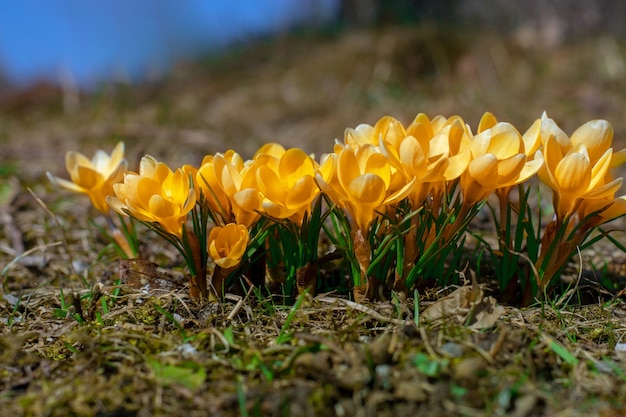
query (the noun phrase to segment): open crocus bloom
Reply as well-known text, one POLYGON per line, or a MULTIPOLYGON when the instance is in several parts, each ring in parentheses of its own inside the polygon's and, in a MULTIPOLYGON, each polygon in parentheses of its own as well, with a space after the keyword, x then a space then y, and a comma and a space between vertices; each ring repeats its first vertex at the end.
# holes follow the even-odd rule
POLYGON ((471 158, 470 148, 471 140, 471 135, 461 119, 457 118, 452 121, 436 132, 430 143, 429 160, 444 158, 449 160, 444 175, 446 181, 458 178, 466 170, 471 158))
POLYGON ((537 172, 543 162, 540 156, 529 162, 526 156, 522 136, 511 124, 500 122, 476 135, 472 141, 470 148, 472 158, 467 169, 461 177, 461 184, 465 204, 475 204, 486 198, 490 193, 499 188, 511 186, 525 181, 537 172))
POLYGON ((227 223, 234 222, 250 226, 256 222, 260 216, 257 211, 261 209, 263 197, 257 187, 254 166, 254 161, 245 161, 235 152, 230 150, 223 154, 209 155, 205 157, 202 164, 197 173, 196 181, 205 198, 206 204, 227 223))
POLYGON ((208 237, 208 248, 209 254, 213 259, 216 265, 224 269, 233 268, 239 264, 246 250, 249 240, 248 228, 244 225, 233 223, 229 223, 222 227, 217 226, 212 229, 208 237))
MULTIPOLYGON (((373 126, 366 124, 361 124, 354 129, 350 128, 345 130, 344 139, 343 143, 336 141, 334 148, 334 152, 339 155, 344 148, 349 148, 356 152, 362 147, 366 145, 371 146, 376 152, 385 153, 383 149, 386 146, 396 149, 399 144, 407 135, 405 128, 398 120, 390 116, 384 116, 373 126)), ((398 164, 391 163, 389 166, 391 175, 389 188, 394 189, 402 188, 407 183, 407 176, 398 164)))
POLYGON ((360 147, 355 150, 349 147, 344 148, 339 154, 332 154, 325 156, 316 176, 317 181, 322 191, 326 193, 331 199, 348 213, 358 230, 367 231, 372 221, 384 207, 398 202, 406 197, 415 183, 415 178, 398 189, 391 188, 392 171, 388 159, 373 146, 368 144, 360 147))
POLYGON ((317 167, 316 162, 303 151, 297 148, 293 148, 285 151, 279 157, 268 154, 257 154, 256 159, 256 176, 258 187, 264 196, 263 205, 264 211, 272 217, 291 220, 298 225, 302 223, 304 216, 311 211, 311 203, 320 192, 314 178, 317 167))
POLYGON ((174 172, 164 163, 156 161, 153 157, 146 155, 141 160, 139 174, 127 173, 124 177, 124 182, 113 185, 115 196, 108 196, 107 201, 114 210, 121 214, 131 215, 141 221, 157 223, 168 233, 178 237, 182 237, 182 227, 187 214, 192 210, 196 202, 196 197, 194 189, 188 176, 182 169, 178 169, 174 172))
MULTIPOLYGON (((620 178, 606 182, 608 171, 612 158, 612 148, 606 149, 602 155, 595 161, 591 160, 587 147, 584 143, 579 143, 564 154, 554 136, 549 136, 545 143, 543 152, 546 165, 539 172, 540 179, 553 190, 555 211, 558 219, 563 219, 579 210, 581 201, 588 199, 602 201, 609 199, 607 205, 611 203, 614 195, 621 185, 622 179, 620 178)), ((591 205, 597 209, 602 209, 596 204, 591 205)))
POLYGON ((429 120, 424 116, 418 115, 408 130, 410 134, 396 143, 386 142, 382 146, 392 165, 397 167, 405 173, 407 179, 415 179, 415 184, 409 196, 413 208, 420 207, 429 193, 443 190, 446 183, 459 177, 466 169, 470 159, 469 146, 470 142, 469 137, 460 120, 455 118, 450 119, 450 123, 444 125, 435 133, 429 120))
POLYGON ((113 185, 123 180, 123 175, 127 168, 127 163, 124 157, 124 142, 119 142, 115 147, 110 155, 101 150, 96 151, 93 158, 90 160, 82 154, 74 151, 67 152, 65 160, 67 170, 70 175, 70 181, 51 175, 48 171, 47 175, 51 182, 57 185, 72 191, 88 195, 92 203, 96 209, 105 214, 109 213, 110 209, 106 201, 106 197, 114 194, 113 185))

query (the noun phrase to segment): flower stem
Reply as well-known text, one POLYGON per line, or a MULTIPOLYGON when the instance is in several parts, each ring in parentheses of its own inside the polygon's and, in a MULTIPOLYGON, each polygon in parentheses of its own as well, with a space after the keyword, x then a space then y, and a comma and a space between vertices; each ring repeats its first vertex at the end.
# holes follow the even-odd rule
POLYGON ((190 276, 190 297, 195 300, 203 300, 207 299, 206 263, 202 260, 206 258, 203 256, 200 243, 196 235, 191 230, 187 230, 187 236, 193 260, 193 270, 190 276))

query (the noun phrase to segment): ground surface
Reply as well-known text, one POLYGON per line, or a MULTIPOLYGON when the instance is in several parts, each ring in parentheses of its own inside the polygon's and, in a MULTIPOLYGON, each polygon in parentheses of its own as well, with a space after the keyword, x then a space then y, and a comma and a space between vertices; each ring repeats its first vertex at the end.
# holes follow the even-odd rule
MULTIPOLYGON (((626 119, 624 115, 625 45, 608 37, 551 49, 529 48, 512 40, 419 27, 290 36, 259 43, 198 64, 182 64, 165 80, 141 87, 109 86, 87 96, 40 86, 29 91, 1 95, 0 138, 2 148, 0 259, 2 290, 0 302, 0 415, 96 415, 105 416, 190 415, 351 415, 514 416, 626 415, 626 353, 619 351, 626 332, 626 307, 620 299, 592 287, 581 306, 576 295, 562 304, 520 309, 506 305, 495 325, 476 330, 463 325, 463 314, 432 323, 415 317, 416 301, 356 306, 335 295, 303 299, 293 307, 252 294, 241 302, 233 296, 222 306, 198 306, 190 302, 183 287, 146 293, 128 287, 116 288, 118 263, 87 219, 96 215, 85 198, 53 189, 45 179, 45 171, 64 176, 63 156, 70 148, 91 155, 96 148, 111 149, 116 140, 125 140, 131 168, 145 152, 174 166, 199 163, 203 155, 233 148, 248 158, 262 142, 275 141, 319 154, 328 151, 344 129, 390 114, 407 123, 420 111, 430 116, 459 114, 474 127, 485 110, 523 130, 545 110, 569 133, 588 119, 605 118, 615 125, 616 143, 626 144, 626 119)), ((172 275, 180 270, 180 257, 148 233, 143 245, 148 257, 172 275)), ((605 263, 616 279, 623 278, 622 253, 608 245, 585 257, 585 269, 605 263)), ((422 295, 419 312, 450 290, 422 295)))

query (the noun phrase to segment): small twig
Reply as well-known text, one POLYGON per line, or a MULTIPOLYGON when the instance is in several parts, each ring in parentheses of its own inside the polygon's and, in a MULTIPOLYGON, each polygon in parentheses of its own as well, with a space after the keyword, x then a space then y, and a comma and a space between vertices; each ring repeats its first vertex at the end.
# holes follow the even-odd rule
MULTIPOLYGON (((226 318, 227 321, 231 321, 238 313, 243 306, 247 299, 248 299, 254 288, 254 286, 251 286, 246 294, 243 298, 239 296, 236 297, 237 302, 234 307, 232 311, 230 312, 226 318)), ((225 298, 230 299, 232 300, 235 296, 232 294, 226 294, 225 298)))
POLYGON ((573 296, 575 292, 579 287, 582 276, 583 270, 583 258, 579 246, 576 246, 577 251, 579 259, 579 269, 577 279, 575 285, 564 294, 560 298, 555 304, 557 307, 563 304, 569 304, 569 302, 573 296))
POLYGON ((3 268, 0 274, 4 279, 9 270, 11 266, 18 262, 22 259, 28 256, 37 251, 61 245, 63 242, 55 242, 39 245, 28 250, 17 256, 3 268))
POLYGON ((73 259, 67 240, 64 229, 63 228, 55 214, 50 210, 47 206, 34 192, 30 187, 26 187, 28 191, 38 204, 43 208, 46 213, 50 215, 59 228, 61 232, 63 244, 67 252, 70 262, 70 268, 74 274, 79 275, 75 269, 73 259))
POLYGON ((331 340, 322 336, 303 332, 296 332, 293 336, 297 339, 312 343, 317 343, 325 346, 332 351, 342 358, 343 361, 347 363, 352 363, 353 361, 351 358, 338 344, 331 340))
POLYGON ((410 320, 402 320, 398 319, 390 318, 384 316, 372 309, 364 305, 348 300, 340 298, 324 296, 320 296, 315 298, 315 299, 326 303, 333 304, 338 302, 343 304, 356 310, 367 314, 380 321, 385 322, 402 325, 410 322, 410 320))
POLYGON ((418 329, 421 337, 424 344, 424 346, 429 354, 434 358, 440 358, 440 356, 434 349, 431 344, 425 329, 423 326, 418 329))
POLYGON ((488 353, 493 359, 502 351, 504 344, 507 339, 509 334, 509 329, 503 326, 500 326, 500 331, 499 335, 497 339, 491 347, 488 353))
POLYGON ((170 294, 178 300, 185 309, 191 318, 192 317, 196 317, 187 304, 182 298, 181 296, 174 291, 173 290, 170 294))

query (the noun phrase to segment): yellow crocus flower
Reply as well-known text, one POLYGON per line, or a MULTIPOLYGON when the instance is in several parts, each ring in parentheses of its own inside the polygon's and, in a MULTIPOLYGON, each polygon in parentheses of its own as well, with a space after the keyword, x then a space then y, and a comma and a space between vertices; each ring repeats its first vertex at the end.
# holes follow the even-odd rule
POLYGON ((222 227, 216 226, 210 231, 208 238, 208 250, 209 254, 214 261, 216 265, 223 269, 227 269, 235 267, 239 264, 246 250, 249 240, 249 236, 248 229, 245 225, 233 223, 229 223, 222 227))
POLYGON ((213 212, 221 217, 224 223, 234 222, 250 226, 256 222, 261 215, 257 211, 262 209, 263 197, 257 187, 254 166, 255 161, 244 161, 238 153, 230 150, 223 154, 209 155, 205 157, 196 177, 196 181, 205 198, 205 202, 209 205, 213 212))
POLYGON ((555 137, 550 135, 545 142, 543 152, 545 163, 544 167, 539 173, 540 179, 554 191, 554 205, 557 218, 563 220, 566 216, 573 215, 579 208, 580 202, 585 199, 591 199, 600 200, 612 197, 619 188, 623 179, 619 178, 608 182, 605 181, 612 158, 612 148, 607 149, 596 161, 592 161, 585 144, 580 143, 564 154, 555 137))
POLYGON ((90 199, 94 207, 104 214, 108 214, 110 209, 106 201, 106 197, 114 194, 113 188, 113 184, 122 181, 124 173, 127 168, 127 162, 124 158, 124 142, 119 142, 115 147, 110 155, 101 150, 96 151, 91 161, 83 154, 73 151, 68 152, 65 159, 67 171, 70 175, 70 181, 54 176, 48 172, 47 175, 50 181, 54 184, 75 192, 86 194, 90 199))
POLYGON ((157 223, 162 227, 164 231, 179 238, 182 238, 182 227, 187 215, 193 208, 196 202, 196 195, 187 173, 179 168, 174 172, 165 164, 156 160, 147 154, 141 160, 139 174, 127 173, 124 177, 124 183, 113 184, 115 196, 108 196, 107 201, 114 210, 121 214, 130 215, 141 221, 157 223))
POLYGON ((499 188, 508 187, 525 181, 537 172, 543 162, 540 157, 528 162, 522 137, 516 129, 508 123, 500 122, 476 135, 473 139, 470 148, 472 159, 469 163, 468 167, 461 177, 461 185, 465 204, 471 205, 479 202, 486 198, 490 193, 499 188))
MULTIPOLYGON (((343 148, 348 147, 355 151, 366 145, 372 146, 377 152, 383 152, 384 146, 389 146, 393 148, 398 148, 399 144, 407 135, 406 131, 400 121, 390 116, 385 116, 378 120, 374 127, 366 124, 361 124, 354 129, 350 128, 346 129, 344 137, 344 143, 336 142, 334 149, 335 153, 339 154, 343 148)), ((391 171, 391 183, 389 187, 392 189, 398 189, 404 186, 407 181, 407 177, 400 167, 393 163, 390 165, 391 171)))
MULTIPOLYGON (((439 200, 443 191, 448 183, 457 179, 466 170, 470 160, 470 137, 466 128, 460 118, 456 117, 449 119, 450 123, 444 123, 436 131, 426 117, 422 116, 420 121, 415 120, 407 131, 412 134, 402 141, 397 152, 402 165, 410 178, 416 176, 416 183, 413 191, 410 196, 414 208, 419 208, 430 193, 434 200, 439 200)), ((440 202, 434 201, 435 206, 440 202)), ((395 160, 392 156, 390 159, 395 160)))
POLYGON ((414 179, 397 189, 392 188, 392 169, 388 159, 372 145, 366 144, 354 150, 349 147, 343 148, 339 154, 331 154, 324 158, 316 177, 319 186, 332 200, 347 212, 357 230, 366 232, 372 222, 385 207, 398 202, 403 199, 409 194, 414 183, 414 179))
POLYGON ((302 150, 297 148, 293 148, 283 152, 279 157, 268 154, 259 154, 256 158, 256 177, 259 190, 264 195, 263 210, 272 217, 291 220, 298 225, 302 223, 304 216, 311 211, 311 203, 319 193, 319 189, 315 181, 315 174, 318 167, 316 162, 302 150))

